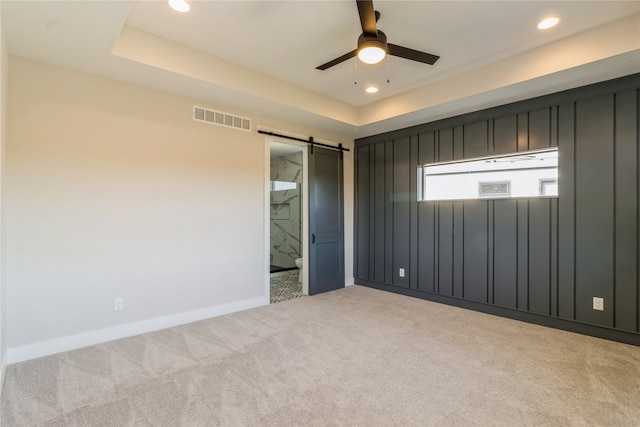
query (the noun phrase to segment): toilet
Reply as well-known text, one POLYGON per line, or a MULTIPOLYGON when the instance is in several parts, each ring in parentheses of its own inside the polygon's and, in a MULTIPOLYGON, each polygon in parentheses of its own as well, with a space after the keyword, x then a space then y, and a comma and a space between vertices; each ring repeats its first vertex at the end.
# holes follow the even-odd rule
POLYGON ((295 263, 296 267, 300 270, 299 273, 299 275, 298 280, 301 284, 303 280, 303 258, 297 258, 299 259, 295 259, 295 263))

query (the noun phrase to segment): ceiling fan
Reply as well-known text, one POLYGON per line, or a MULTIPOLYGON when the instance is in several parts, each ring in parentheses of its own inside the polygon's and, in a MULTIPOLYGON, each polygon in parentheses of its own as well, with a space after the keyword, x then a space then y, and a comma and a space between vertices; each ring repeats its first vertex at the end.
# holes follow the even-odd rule
POLYGON ((325 70, 356 56, 362 61, 369 64, 374 64, 380 62, 387 54, 427 64, 432 65, 440 58, 439 56, 419 51, 387 42, 387 37, 383 32, 377 29, 377 22, 380 17, 380 13, 374 9, 372 0, 356 0, 362 29, 362 34, 359 36, 356 49, 337 58, 315 68, 321 70, 325 70))

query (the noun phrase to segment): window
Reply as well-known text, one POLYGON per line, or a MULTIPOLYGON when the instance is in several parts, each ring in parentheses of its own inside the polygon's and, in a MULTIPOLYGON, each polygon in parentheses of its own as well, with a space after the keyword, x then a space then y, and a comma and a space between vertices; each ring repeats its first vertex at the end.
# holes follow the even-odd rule
POLYGON ((425 201, 440 200, 445 200, 530 197, 558 197, 558 148, 547 150, 531 151, 499 156, 425 165, 418 169, 418 198, 425 201))

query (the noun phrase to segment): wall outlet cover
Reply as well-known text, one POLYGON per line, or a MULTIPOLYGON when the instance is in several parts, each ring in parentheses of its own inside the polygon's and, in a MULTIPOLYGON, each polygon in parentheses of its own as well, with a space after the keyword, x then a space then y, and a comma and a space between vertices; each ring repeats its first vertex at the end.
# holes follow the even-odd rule
POLYGON ((400 268, 399 271, 399 277, 405 277, 405 270, 404 268, 400 268))
POLYGON ((598 297, 593 297, 593 309, 596 310, 600 311, 604 311, 604 298, 598 297))
POLYGON ((114 301, 114 311, 121 311, 124 309, 124 305, 123 298, 115 298, 114 301))

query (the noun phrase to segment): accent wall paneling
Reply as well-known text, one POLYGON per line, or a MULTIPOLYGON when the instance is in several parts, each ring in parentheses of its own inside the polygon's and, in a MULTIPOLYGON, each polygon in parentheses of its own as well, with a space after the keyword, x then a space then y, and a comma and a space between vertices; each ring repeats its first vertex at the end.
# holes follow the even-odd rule
POLYGON ((640 345, 640 294, 638 282, 639 183, 638 146, 640 73, 627 77, 366 138, 356 140, 356 212, 355 283, 527 321, 640 345), (437 201, 417 201, 418 165, 539 149, 559 147, 559 198, 549 198, 437 201), (592 307, 593 297, 604 298, 604 311, 598 311, 592 307))

